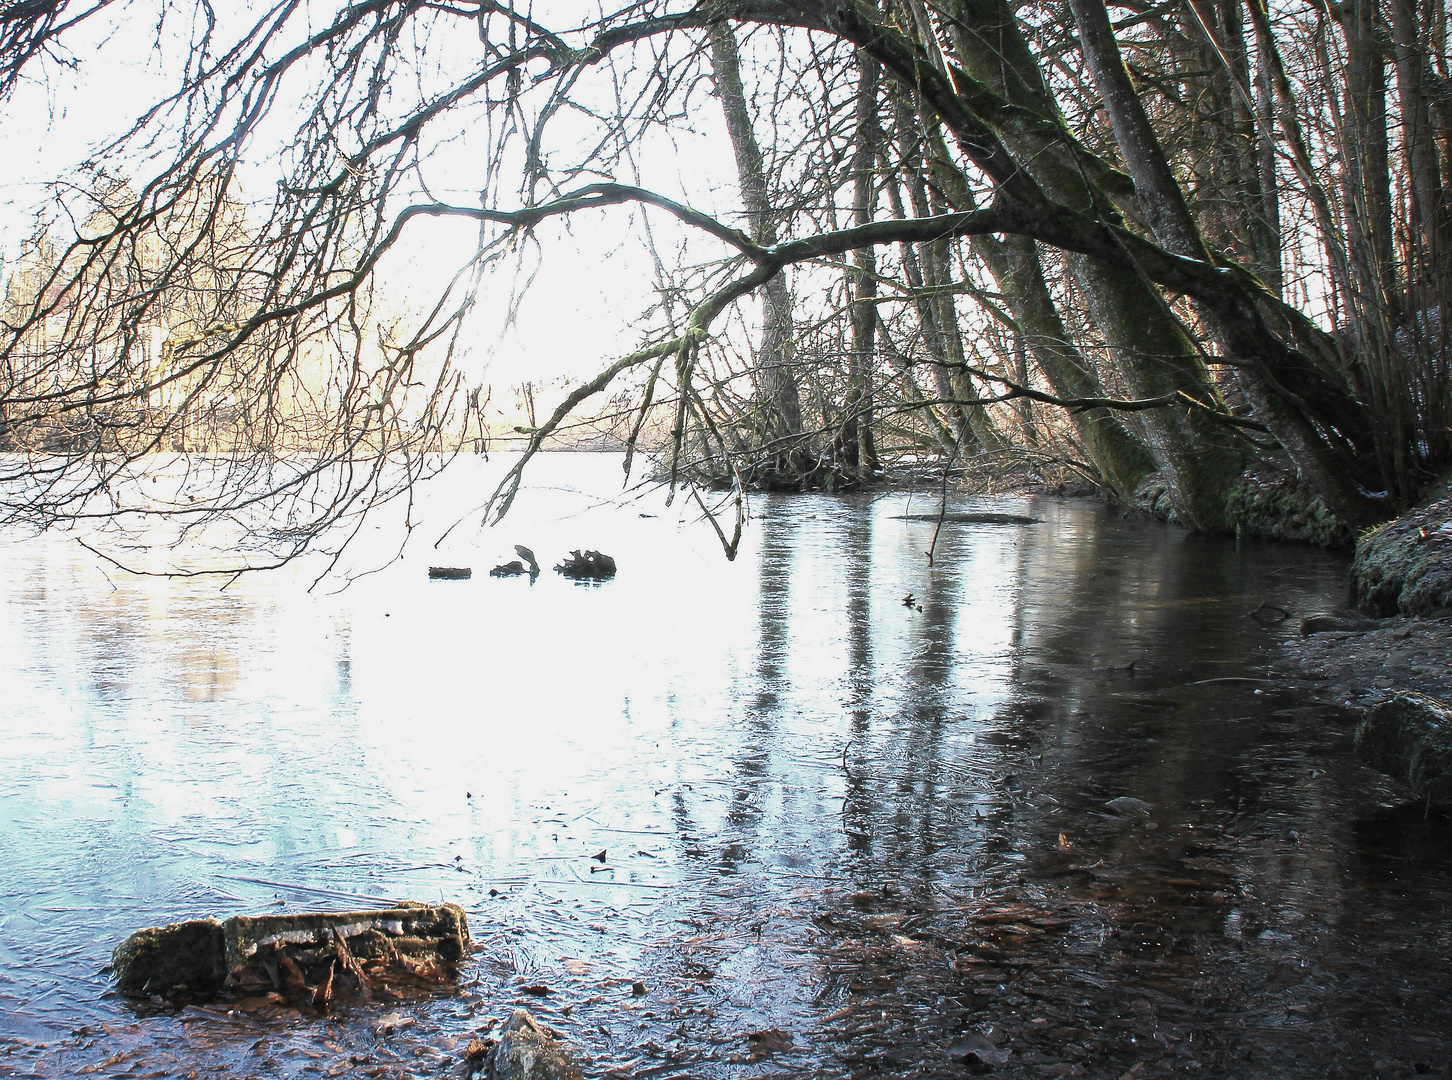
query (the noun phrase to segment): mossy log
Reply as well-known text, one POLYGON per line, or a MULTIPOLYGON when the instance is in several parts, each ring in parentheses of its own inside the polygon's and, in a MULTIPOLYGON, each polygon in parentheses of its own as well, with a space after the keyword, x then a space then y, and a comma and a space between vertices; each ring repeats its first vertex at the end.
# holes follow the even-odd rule
POLYGON ((459 906, 404 903, 389 909, 344 912, 237 916, 221 922, 200 920, 141 930, 122 941, 112 956, 118 988, 129 994, 211 993, 225 988, 245 993, 281 991, 324 1006, 344 979, 366 993, 378 987, 423 986, 453 979, 470 946, 466 915, 459 906))
POLYGON ((1370 709, 1357 726, 1354 743, 1357 755, 1375 768, 1407 784, 1420 800, 1443 814, 1452 814, 1452 707, 1433 697, 1413 692, 1402 692, 1370 709))
POLYGON ((133 933, 115 949, 112 960, 118 987, 125 994, 141 994, 164 988, 184 988, 199 992, 212 992, 222 987, 227 973, 223 925, 211 918, 150 928, 133 933))

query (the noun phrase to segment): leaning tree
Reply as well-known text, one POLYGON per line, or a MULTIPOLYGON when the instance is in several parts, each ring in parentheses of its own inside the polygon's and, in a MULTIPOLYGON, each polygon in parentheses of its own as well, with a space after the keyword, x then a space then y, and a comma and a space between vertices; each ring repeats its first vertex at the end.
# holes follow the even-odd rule
POLYGON ((449 448, 471 401, 457 363, 485 284, 522 250, 611 213, 681 237, 679 266, 656 253, 650 317, 633 352, 606 358, 535 426, 488 513, 507 511, 528 458, 603 394, 631 394, 630 450, 656 417, 673 481, 694 455, 734 468, 861 475, 875 467, 875 433, 908 422, 950 454, 1044 447, 1045 423, 1080 468, 1125 500, 1157 478, 1177 519, 1205 532, 1235 529, 1235 496, 1248 465, 1276 459, 1350 529, 1404 506, 1452 457, 1446 319, 1452 97, 1440 0, 1358 1, 1335 10, 1236 0, 1012 5, 1000 0, 643 0, 581 16, 576 5, 475 0, 360 0, 331 7, 281 0, 220 12, 205 0, 26 0, 0 7, 0 90, 14 103, 30 79, 85 79, 89 49, 152 47, 173 59, 170 90, 90 158, 92 174, 60 178, 48 230, 10 276, 0 343, 5 512, 35 522, 121 512, 167 513, 198 520, 260 508, 283 556, 408 484, 449 448), (222 410, 232 431, 217 471, 187 505, 126 504, 117 485, 154 451, 181 445, 198 414, 222 410), (475 237, 469 254, 423 311, 381 319, 373 292, 384 268, 429 219, 454 221, 475 237), (718 129, 736 165, 732 199, 683 181, 673 139, 718 129), (733 325, 754 343, 745 363, 728 362, 733 325))

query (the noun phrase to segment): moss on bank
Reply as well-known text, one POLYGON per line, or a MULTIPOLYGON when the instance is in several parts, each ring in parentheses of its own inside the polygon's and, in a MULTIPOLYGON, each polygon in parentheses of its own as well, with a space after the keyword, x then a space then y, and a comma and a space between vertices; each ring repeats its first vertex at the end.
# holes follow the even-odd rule
POLYGON ((1364 533, 1357 543, 1351 574, 1358 605, 1369 613, 1383 618, 1400 613, 1408 616, 1438 614, 1452 609, 1452 475, 1438 484, 1432 495, 1411 512, 1364 533))
MULTIPOLYGON (((1278 540, 1334 548, 1351 548, 1352 534, 1326 506, 1319 496, 1312 494, 1292 474, 1273 468, 1261 467, 1244 473, 1228 497, 1225 517, 1230 530, 1238 537, 1278 540)), ((1156 473, 1144 481, 1136 492, 1136 507, 1155 518, 1173 523, 1177 521, 1168 484, 1161 474, 1156 473)))

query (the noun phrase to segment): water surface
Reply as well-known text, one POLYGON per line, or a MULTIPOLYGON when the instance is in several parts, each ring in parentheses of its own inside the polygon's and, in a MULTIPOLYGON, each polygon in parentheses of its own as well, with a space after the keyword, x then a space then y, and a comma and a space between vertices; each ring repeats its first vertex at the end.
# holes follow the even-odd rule
MULTIPOLYGON (((1449 1055, 1448 831, 1351 758, 1348 716, 1283 691, 1266 667, 1290 627, 1246 618, 1264 600, 1300 615, 1344 602, 1345 563, 1298 547, 1197 538, 1088 503, 1046 499, 954 500, 950 510, 1031 516, 1038 524, 945 524, 930 561, 932 495, 757 498, 741 555, 729 563, 689 507, 617 493, 615 458, 553 455, 500 530, 457 529, 437 552, 426 543, 482 495, 502 463, 467 462, 432 490, 404 559, 343 589, 300 568, 232 582, 126 577, 62 535, 0 547, 0 858, 0 1075, 421 1076, 458 1068, 463 1046, 519 1004, 533 1009, 613 1076, 954 1075, 991 1066, 1000 1075, 1395 1076, 1442 1069, 1449 1055), (427 1002, 355 1004, 330 1016, 198 1002, 179 1008, 118 998, 103 973, 112 947, 132 929, 190 917, 361 905, 398 898, 462 903, 481 948, 458 993, 427 1002), (605 584, 486 577, 520 542, 548 564, 577 546, 614 554, 621 574, 605 584), (470 582, 428 582, 428 564, 473 565, 470 582)), ((384 519, 353 558, 365 569, 398 537, 384 519)))

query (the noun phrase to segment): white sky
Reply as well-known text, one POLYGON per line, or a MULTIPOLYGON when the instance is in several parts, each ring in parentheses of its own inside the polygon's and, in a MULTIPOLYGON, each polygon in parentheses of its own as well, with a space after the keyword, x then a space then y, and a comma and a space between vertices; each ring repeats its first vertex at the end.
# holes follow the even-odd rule
MULTIPOLYGON (((619 355, 638 347, 640 337, 631 324, 652 299, 655 274, 637 225, 638 207, 579 213, 563 225, 538 229, 543 244, 524 255, 524 263, 539 270, 512 326, 504 326, 512 282, 497 275, 486 281, 456 364, 471 382, 492 382, 496 396, 529 379, 538 385, 586 379, 619 355)), ((19 87, 0 117, 0 254, 8 264, 16 258, 54 179, 67 175, 175 86, 175 59, 156 50, 154 29, 136 13, 150 4, 117 5, 112 25, 93 19, 70 44, 79 70, 35 68, 31 79, 19 87)), ((728 217, 740 211, 734 163, 718 106, 692 117, 697 131, 682 133, 681 153, 660 143, 641 152, 642 185, 675 197, 688 197, 701 209, 728 217)), ((380 269, 391 310, 402 316, 426 306, 473 250, 473 227, 454 221, 417 222, 380 269)), ((478 185, 465 148, 445 145, 428 165, 428 180, 435 196, 476 206, 478 185)), ((663 260, 671 266, 684 233, 666 213, 651 211, 651 221, 663 260)), ((252 179, 243 171, 244 191, 266 192, 274 182, 276 164, 263 155, 252 179)), ((124 161, 108 164, 134 182, 147 180, 144 168, 124 161)), ((699 261, 726 253, 712 242, 692 245, 691 257, 699 261)), ((461 45, 461 56, 477 63, 478 48, 461 45)), ((248 5, 237 4, 218 14, 238 16, 248 5)), ((173 31, 184 36, 191 28, 176 23, 173 31)), ((332 4, 318 4, 317 12, 331 14, 332 4)))

